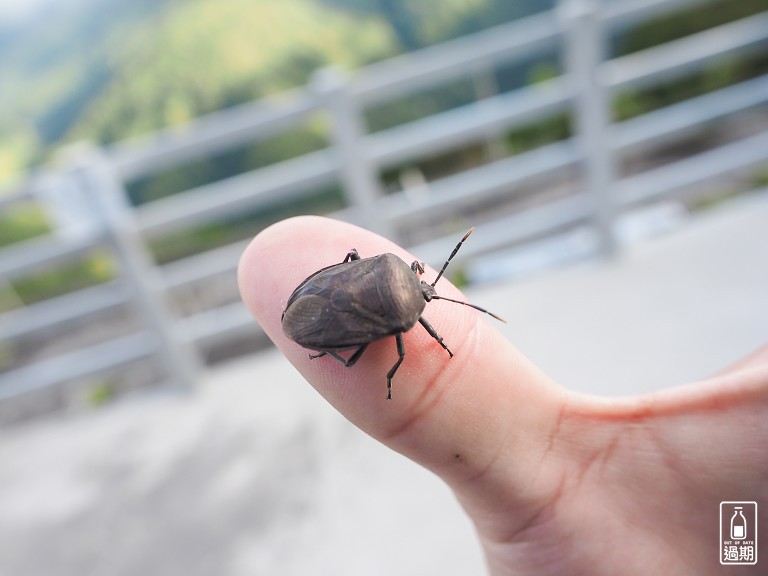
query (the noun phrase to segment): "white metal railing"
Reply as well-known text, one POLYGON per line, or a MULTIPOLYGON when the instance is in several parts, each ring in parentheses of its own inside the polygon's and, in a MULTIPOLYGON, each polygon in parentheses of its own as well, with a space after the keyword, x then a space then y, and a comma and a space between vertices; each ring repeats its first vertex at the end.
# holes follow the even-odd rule
MULTIPOLYGON (((0 277, 13 278, 71 258, 97 246, 107 246, 118 258, 122 272, 119 279, 0 316, 0 339, 12 339, 131 303, 140 311, 145 331, 0 374, 0 401, 157 354, 164 359, 168 376, 178 383, 192 384, 200 361, 196 348, 239 333, 252 334, 257 328, 239 302, 180 320, 166 304, 168 291, 223 274, 233 275, 244 242, 223 247, 160 267, 154 266, 146 244, 148 238, 256 209, 278 200, 303 200, 325 186, 342 183, 348 206, 336 215, 392 236, 425 217, 448 218, 477 203, 508 200, 521 186, 580 167, 585 191, 485 223, 484 231, 459 256, 465 259, 581 223, 593 223, 606 253, 614 251, 613 228, 615 213, 631 205, 675 194, 712 177, 768 161, 768 133, 761 133, 665 166, 620 179, 615 158, 630 151, 645 150, 690 134, 706 123, 768 104, 768 76, 757 78, 620 123, 611 122, 610 99, 615 90, 648 86, 685 74, 727 54, 764 50, 768 44, 768 14, 763 13, 620 58, 604 58, 609 32, 704 0, 632 0, 600 6, 589 0, 562 0, 558 9, 374 65, 348 75, 329 68, 318 73, 309 86, 284 95, 211 114, 187 124, 107 147, 80 151, 63 170, 36 173, 19 191, 0 198, 0 206, 36 197, 54 208, 55 233, 0 249, 0 277), (333 128, 330 147, 136 207, 127 202, 124 183, 299 127, 319 112, 330 116, 333 128), (366 131, 363 116, 366 109, 496 65, 555 50, 564 52, 565 74, 546 82, 508 92, 375 133, 366 131), (378 177, 382 170, 499 136, 518 126, 568 110, 576 117, 576 136, 431 182, 427 194, 384 193, 378 177)), ((447 240, 439 238, 413 248, 427 262, 441 259, 447 240)))

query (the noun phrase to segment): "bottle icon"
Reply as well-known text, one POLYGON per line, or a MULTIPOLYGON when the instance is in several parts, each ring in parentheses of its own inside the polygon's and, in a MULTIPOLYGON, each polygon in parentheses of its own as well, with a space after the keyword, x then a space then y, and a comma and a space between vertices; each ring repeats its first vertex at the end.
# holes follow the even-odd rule
POLYGON ((747 524, 746 519, 741 511, 742 507, 738 506, 734 508, 734 514, 731 519, 730 524, 730 531, 731 539, 736 540, 746 539, 747 535, 747 524))

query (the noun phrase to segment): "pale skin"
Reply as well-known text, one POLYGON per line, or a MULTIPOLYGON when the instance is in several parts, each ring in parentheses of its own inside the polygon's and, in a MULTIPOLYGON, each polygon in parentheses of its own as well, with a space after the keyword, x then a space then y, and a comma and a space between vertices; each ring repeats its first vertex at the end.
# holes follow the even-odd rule
MULTIPOLYGON (((719 501, 727 500, 758 501, 758 524, 768 535, 768 346, 704 381, 637 397, 612 399, 577 394, 560 387, 517 351, 497 330, 493 320, 470 308, 436 300, 428 304, 424 314, 456 354, 452 360, 419 325, 405 334, 406 359, 393 380, 393 400, 387 401, 385 375, 396 359, 394 337, 372 343, 355 367, 347 368, 330 358, 309 359, 308 351, 285 338, 279 321, 287 299, 299 283, 317 269, 339 262, 354 247, 363 258, 391 251, 408 263, 417 258, 385 239, 355 226, 318 217, 301 217, 280 222, 258 235, 243 254, 239 269, 240 290, 245 303, 273 341, 323 397, 363 431, 437 474, 450 486, 476 526, 492 575, 652 575, 765 574, 768 558, 768 538, 760 536, 757 566, 720 566, 718 554, 719 501)), ((440 295, 465 299, 445 278, 437 286, 440 295)), ((428 267, 424 278, 431 282, 436 272, 428 267)))

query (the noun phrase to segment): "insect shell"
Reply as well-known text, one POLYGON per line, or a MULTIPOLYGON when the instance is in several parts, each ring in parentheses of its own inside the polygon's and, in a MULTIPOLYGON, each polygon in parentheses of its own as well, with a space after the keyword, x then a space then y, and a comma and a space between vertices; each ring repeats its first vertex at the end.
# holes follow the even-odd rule
POLYGON ((398 359, 387 374, 387 398, 391 399, 392 379, 406 355, 402 335, 418 323, 438 342, 452 359, 453 354, 436 331, 422 315, 427 303, 434 299, 441 299, 472 307, 505 323, 501 318, 483 308, 437 295, 435 285, 442 276, 451 260, 475 228, 471 228, 458 243, 433 282, 429 284, 419 278, 424 272, 423 264, 416 260, 409 267, 403 260, 390 253, 362 259, 353 248, 340 263, 323 268, 304 280, 291 294, 281 318, 284 333, 288 338, 304 347, 318 352, 310 355, 311 359, 329 355, 348 367, 355 364, 370 343, 389 336, 395 336, 398 359), (338 352, 355 350, 346 360, 338 352))

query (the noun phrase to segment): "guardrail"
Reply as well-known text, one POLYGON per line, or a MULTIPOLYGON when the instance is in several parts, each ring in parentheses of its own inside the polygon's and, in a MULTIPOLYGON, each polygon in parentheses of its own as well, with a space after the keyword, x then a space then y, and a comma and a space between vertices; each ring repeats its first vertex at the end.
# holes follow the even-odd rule
MULTIPOLYGON (((754 79, 619 123, 611 121, 611 97, 618 89, 645 87, 683 75, 725 55, 767 49, 768 13, 763 13, 623 57, 604 59, 609 32, 704 0, 656 0, 616 2, 603 7, 587 0, 562 0, 558 9, 370 66, 350 75, 331 68, 318 72, 309 86, 269 99, 210 114, 187 124, 101 149, 81 150, 64 169, 36 174, 18 191, 0 198, 0 207, 33 197, 52 209, 55 233, 0 249, 0 277, 12 278, 73 257, 97 246, 106 246, 118 259, 122 273, 116 281, 76 292, 5 314, 0 320, 0 339, 12 339, 130 304, 140 313, 143 331, 0 374, 0 401, 98 373, 151 355, 163 359, 166 375, 177 384, 192 385, 201 362, 197 347, 258 330, 240 302, 181 319, 167 305, 167 292, 221 274, 234 273, 243 242, 156 267, 146 244, 154 236, 202 224, 289 199, 301 201, 321 187, 342 183, 348 206, 334 216, 356 222, 394 238, 423 218, 444 219, 459 216, 468 206, 507 200, 524 186, 579 168, 584 190, 489 222, 460 256, 469 258, 580 224, 593 225, 606 255, 617 250, 612 228, 617 213, 630 206, 681 193, 707 179, 768 161, 768 133, 763 132, 665 166, 620 178, 616 159, 627 153, 650 149, 690 134, 706 124, 768 103, 768 75, 754 79), (211 156, 297 127, 319 112, 332 118, 331 147, 132 208, 127 199, 125 183, 197 159, 211 156), (564 74, 549 81, 483 98, 474 103, 370 134, 363 121, 364 110, 468 74, 480 74, 491 66, 554 50, 564 53, 564 74), (473 142, 493 141, 513 128, 570 109, 577 120, 574 137, 429 182, 427 194, 407 190, 384 194, 379 176, 383 170, 439 154, 473 142)), ((450 239, 437 238, 413 248, 424 260, 439 261, 450 239)))

